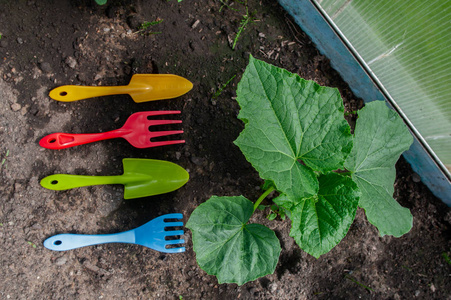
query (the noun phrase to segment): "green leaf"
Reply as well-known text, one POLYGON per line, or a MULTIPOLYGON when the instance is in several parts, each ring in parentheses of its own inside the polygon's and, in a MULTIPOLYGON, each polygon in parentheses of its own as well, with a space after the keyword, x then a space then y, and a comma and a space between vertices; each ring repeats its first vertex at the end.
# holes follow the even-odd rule
POLYGON ((291 211, 292 228, 290 234, 301 248, 308 253, 317 258, 321 255, 327 253, 345 237, 355 217, 360 193, 356 184, 349 177, 345 177, 335 173, 330 173, 319 177, 319 191, 318 195, 296 201, 291 201, 294 205, 291 211))
POLYGON ((107 0, 95 0, 95 2, 99 5, 103 5, 107 3, 107 0))
POLYGON ((273 199, 273 202, 277 204, 278 206, 283 208, 286 210, 291 211, 294 207, 296 205, 300 202, 293 199, 295 199, 288 196, 286 194, 282 194, 277 197, 273 199))
POLYGON ((352 139, 349 126, 343 116, 344 112, 343 103, 338 90, 333 88, 323 87, 312 81, 307 81, 285 70, 255 59, 251 56, 250 61, 238 86, 237 93, 237 100, 242 108, 238 116, 245 124, 245 128, 235 142, 263 179, 273 181, 278 190, 294 198, 301 198, 318 194, 318 182, 314 171, 325 172, 341 168, 352 147, 352 139))
POLYGON ((354 147, 345 163, 346 169, 352 172, 352 178, 357 184, 362 193, 358 206, 364 208, 368 221, 377 227, 381 235, 391 235, 398 237, 411 230, 413 218, 408 208, 401 207, 393 198, 395 177, 396 175, 395 164, 402 152, 407 151, 414 140, 403 121, 396 112, 388 108, 384 101, 374 101, 369 103, 359 112, 355 130, 354 147))
POLYGON ((258 224, 247 224, 253 212, 253 203, 243 196, 231 197, 220 197, 214 196, 194 210, 186 225, 192 232, 193 238, 193 246, 199 266, 209 274, 217 276, 219 283, 236 283, 240 285, 274 272, 281 250, 280 243, 274 232, 265 226, 258 224))
POLYGON ((286 212, 284 208, 281 208, 279 212, 280 218, 283 220, 287 219, 286 218, 286 214, 287 216, 286 212))
POLYGON ((268 205, 258 205, 257 209, 260 210, 265 210, 267 206, 268 205))
POLYGON ((277 215, 277 213, 270 213, 267 217, 267 219, 272 221, 272 220, 276 219, 277 215))

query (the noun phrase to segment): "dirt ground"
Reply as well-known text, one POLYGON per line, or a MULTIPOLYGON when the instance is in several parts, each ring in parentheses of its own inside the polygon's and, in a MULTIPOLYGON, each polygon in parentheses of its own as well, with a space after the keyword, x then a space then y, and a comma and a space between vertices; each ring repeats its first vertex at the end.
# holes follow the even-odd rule
POLYGON ((267 221, 267 212, 259 212, 252 218, 274 230, 281 241, 282 251, 275 273, 239 287, 235 284, 220 284, 197 266, 189 232, 186 228, 187 251, 180 254, 163 254, 144 247, 126 244, 108 244, 61 252, 48 251, 42 244, 46 238, 59 233, 101 234, 119 232, 134 228, 162 214, 177 212, 183 213, 185 223, 194 209, 213 195, 243 195, 254 200, 260 195, 258 175, 233 143, 244 125, 236 118, 239 108, 234 98, 236 87, 248 61, 249 54, 324 85, 338 87, 349 112, 363 106, 362 101, 355 97, 329 63, 274 0, 249 1, 249 12, 254 17, 239 37, 235 51, 230 47, 246 10, 238 3, 226 8, 219 0, 185 1, 109 1, 107 6, 97 6, 94 1, 66 1, 0 0, 0 7, 0 190, 0 279, 0 299, 425 299, 451 299, 451 271, 451 211, 426 188, 404 160, 398 162, 394 197, 412 212, 414 219, 413 230, 401 238, 381 237, 360 210, 346 238, 329 253, 316 259, 301 251, 288 235, 290 226, 289 221, 267 221), (44 177, 56 173, 92 175, 117 175, 122 173, 122 159, 127 157, 163 159, 177 163, 189 171, 191 180, 182 188, 169 194, 124 201, 122 185, 89 187, 57 192, 43 189, 38 182, 44 177), (181 110, 182 125, 175 125, 176 129, 183 128, 186 144, 136 150, 123 139, 104 141, 58 151, 41 148, 37 143, 43 136, 55 132, 85 133, 107 131, 121 127, 131 113, 149 110, 181 110), (193 81, 194 89, 178 99, 141 103, 136 103, 126 94, 65 103, 48 98, 48 92, 57 86, 69 84, 92 85, 125 85, 135 73, 177 74, 193 81), (159 20, 159 24, 140 30, 141 24, 159 20), (235 75, 218 97, 214 95, 235 75))

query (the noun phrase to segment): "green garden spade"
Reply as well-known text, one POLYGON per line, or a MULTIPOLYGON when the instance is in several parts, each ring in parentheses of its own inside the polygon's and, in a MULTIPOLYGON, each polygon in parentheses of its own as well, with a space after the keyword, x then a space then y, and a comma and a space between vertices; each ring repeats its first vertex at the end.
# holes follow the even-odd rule
POLYGON ((150 159, 143 159, 125 158, 123 160, 124 174, 115 176, 90 176, 63 174, 57 174, 48 176, 42 179, 40 183, 43 187, 53 190, 65 190, 79 187, 96 185, 111 184, 123 184, 125 188, 124 191, 124 199, 130 199, 144 197, 166 193, 176 190, 185 184, 189 180, 189 175, 187 171, 178 165, 170 162, 150 159))

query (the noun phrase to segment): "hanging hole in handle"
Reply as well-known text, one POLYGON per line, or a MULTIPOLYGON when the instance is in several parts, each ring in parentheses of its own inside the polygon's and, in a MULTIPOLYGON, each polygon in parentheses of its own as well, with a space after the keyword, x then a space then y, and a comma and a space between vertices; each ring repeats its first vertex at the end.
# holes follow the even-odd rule
POLYGON ((63 91, 58 94, 61 96, 66 96, 68 93, 65 91, 63 91))
POLYGON ((53 138, 49 140, 48 143, 55 143, 56 142, 56 138, 53 138))
POLYGON ((62 243, 62 241, 60 240, 56 240, 56 242, 55 240, 53 244, 57 246, 61 245, 62 243))
POLYGON ((50 184, 54 185, 58 184, 58 181, 56 180, 54 180, 50 182, 52 183, 50 184))

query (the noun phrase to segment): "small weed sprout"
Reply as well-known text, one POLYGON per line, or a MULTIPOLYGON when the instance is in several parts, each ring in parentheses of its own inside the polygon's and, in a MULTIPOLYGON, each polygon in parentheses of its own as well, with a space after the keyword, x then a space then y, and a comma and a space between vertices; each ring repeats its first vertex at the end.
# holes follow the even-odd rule
POLYGON ((157 34, 161 34, 161 32, 158 32, 148 31, 150 27, 157 25, 163 22, 163 19, 158 19, 156 20, 151 22, 147 22, 147 21, 141 24, 138 29, 139 30, 134 33, 139 33, 142 35, 148 35, 157 34))
MULTIPOLYGON (((257 20, 255 18, 254 16, 255 12, 253 13, 249 13, 248 1, 247 0, 241 1, 236 0, 233 2, 236 2, 244 6, 244 15, 243 15, 237 32, 233 41, 232 48, 234 50, 238 41, 238 40, 248 24, 253 22, 257 20)), ((219 10, 220 13, 224 7, 228 7, 227 8, 237 12, 240 10, 232 7, 231 7, 233 3, 226 0, 219 0, 222 4, 221 8, 219 10)))
POLYGON ((212 98, 215 99, 220 96, 222 92, 230 83, 236 76, 235 74, 234 76, 233 76, 224 84, 219 88, 213 96, 212 98))
POLYGON ((235 49, 237 42, 242 33, 248 24, 249 23, 254 21, 254 18, 252 14, 250 15, 248 11, 247 1, 246 0, 245 5, 246 13, 243 17, 240 23, 240 25, 237 33, 234 39, 232 49, 235 49))
POLYGON ((227 8, 235 11, 239 11, 236 9, 231 7, 231 5, 232 3, 229 4, 228 1, 220 0, 219 0, 222 4, 221 8, 219 10, 220 13, 224 7, 228 7, 227 8))
POLYGON ((7 168, 5 167, 7 167, 6 160, 9 155, 9 150, 7 150, 5 155, 1 162, 1 167, 7 168))
POLYGON ((451 265, 451 259, 447 252, 443 252, 442 255, 442 256, 449 265, 451 265))
POLYGON ((349 275, 345 275, 345 278, 355 283, 365 289, 369 291, 369 292, 373 292, 375 291, 371 288, 361 283, 351 276, 349 275))

